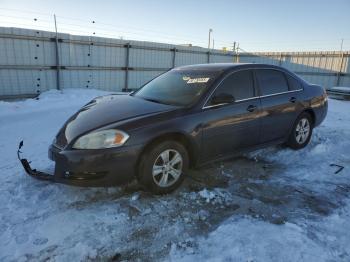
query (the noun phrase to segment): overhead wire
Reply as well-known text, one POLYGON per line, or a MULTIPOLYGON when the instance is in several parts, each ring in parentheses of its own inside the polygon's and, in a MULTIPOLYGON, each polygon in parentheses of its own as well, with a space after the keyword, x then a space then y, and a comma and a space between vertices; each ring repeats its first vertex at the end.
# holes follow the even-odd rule
MULTIPOLYGON (((102 22, 92 19, 88 20, 57 15, 58 31, 64 33, 80 34, 94 36, 100 36, 116 38, 121 38, 129 40, 156 42, 164 42, 170 44, 183 44, 203 47, 206 48, 208 43, 204 38, 195 36, 181 36, 174 34, 161 32, 156 30, 113 24, 102 22), (79 21, 79 23, 72 22, 79 21)), ((321 49, 330 50, 335 50, 339 49, 341 39, 330 39, 324 40, 311 39, 307 40, 306 39, 293 42, 288 40, 268 41, 243 41, 235 40, 242 46, 249 49, 272 51, 276 50, 276 43, 279 46, 277 50, 283 49, 286 50, 303 50, 310 49, 317 51, 321 49)), ((29 28, 33 27, 36 28, 53 30, 53 19, 49 19, 52 15, 45 13, 26 10, 21 10, 0 7, 0 24, 5 25, 9 24, 29 28), (15 14, 2 14, 1 10, 24 13, 27 16, 19 16, 15 14), (12 19, 16 21, 8 21, 12 19)), ((220 48, 226 48, 226 50, 232 50, 233 46, 233 42, 220 39, 215 39, 215 44, 220 48)), ((343 49, 348 49, 350 46, 349 38, 343 38, 343 49)))

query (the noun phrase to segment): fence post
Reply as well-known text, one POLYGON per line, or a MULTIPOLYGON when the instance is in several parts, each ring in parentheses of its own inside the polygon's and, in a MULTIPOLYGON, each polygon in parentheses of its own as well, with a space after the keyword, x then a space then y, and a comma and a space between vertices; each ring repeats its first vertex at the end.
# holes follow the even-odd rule
POLYGON ((340 85, 340 81, 342 72, 344 57, 344 53, 345 52, 341 51, 341 57, 340 66, 338 70, 337 79, 336 86, 339 86, 340 85))
POLYGON ((123 90, 122 88, 122 91, 127 92, 129 91, 128 88, 129 69, 129 54, 131 46, 130 43, 127 43, 127 44, 123 46, 126 48, 126 53, 125 70, 125 85, 123 90))
POLYGON ((60 69, 59 56, 58 37, 57 26, 56 19, 56 15, 54 14, 55 31, 56 33, 55 40, 56 58, 56 86, 57 90, 60 90, 60 69))
POLYGON ((172 64, 172 68, 176 67, 175 66, 176 60, 176 54, 177 50, 174 46, 174 48, 169 50, 173 51, 172 64))

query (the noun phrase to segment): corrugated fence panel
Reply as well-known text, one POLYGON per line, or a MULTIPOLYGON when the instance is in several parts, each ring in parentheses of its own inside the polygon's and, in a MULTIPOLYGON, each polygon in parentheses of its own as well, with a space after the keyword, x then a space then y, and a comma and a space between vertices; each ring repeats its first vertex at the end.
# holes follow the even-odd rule
POLYGON ((130 51, 130 58, 129 62, 130 67, 151 68, 171 68, 172 66, 172 62, 173 52, 169 51, 147 50, 143 49, 131 48, 130 51))
POLYGON ((51 65, 55 62, 55 52, 54 46, 52 42, 43 41, 23 40, 4 38, 0 38, 0 57, 1 65, 42 65, 46 66, 51 65))
POLYGON ((126 56, 126 49, 122 47, 97 46, 91 46, 91 49, 88 55, 90 58, 89 64, 92 66, 109 67, 121 67, 125 66, 126 56))
POLYGON ((163 73, 165 71, 130 71, 129 82, 129 88, 132 89, 136 89, 140 87, 147 82, 157 76, 163 73))
POLYGON ((125 80, 125 72, 121 71, 109 70, 93 70, 92 75, 92 81, 91 88, 99 89, 104 90, 116 92, 120 92, 124 88, 125 80))
POLYGON ((320 85, 326 88, 330 88, 330 87, 334 86, 337 81, 337 76, 317 76, 307 75, 301 74, 300 76, 307 81, 314 84, 320 85))
POLYGON ((0 90, 2 95, 16 95, 35 94, 55 88, 56 72, 52 70, 33 70, 11 69, 4 69, 0 71, 0 90))
MULTIPOLYGON (((337 85, 338 79, 338 73, 340 72, 341 58, 341 54, 338 52, 292 52, 288 53, 264 53, 244 54, 239 56, 239 62, 258 63, 264 63, 282 66, 298 74, 309 82, 321 85, 327 88, 337 85)), ((341 72, 348 74, 350 72, 345 72, 346 68, 345 64, 347 64, 349 60, 349 54, 347 51, 347 56, 343 58, 343 66, 341 72)), ((340 75, 340 84, 349 85, 347 82, 341 79, 347 76, 340 75)))
POLYGON ((104 90, 111 91, 120 91, 124 88, 125 80, 125 72, 121 71, 113 70, 65 70, 61 72, 61 78, 62 88, 91 88, 104 90))
POLYGON ((272 58, 268 56, 260 55, 262 56, 254 55, 248 55, 242 54, 244 55, 239 55, 239 62, 244 63, 263 63, 277 65, 279 64, 279 60, 277 59, 272 58))
POLYGON ((342 74, 343 73, 347 75, 341 77, 339 85, 342 86, 349 86, 350 88, 350 60, 349 62, 350 57, 345 57, 347 58, 343 58, 342 70, 342 74))
POLYGON ((62 88, 91 88, 104 90, 111 91, 121 91, 124 86, 125 78, 125 72, 121 71, 109 70, 66 70, 61 72, 61 78, 62 88))
POLYGON ((60 43, 60 65, 65 66, 87 66, 90 64, 91 60, 90 56, 88 56, 90 53, 90 45, 75 44, 65 43, 60 43))
POLYGON ((61 84, 61 88, 88 88, 92 86, 92 76, 93 74, 91 70, 62 70, 61 72, 60 70, 61 84))
POLYGON ((178 52, 176 53, 175 66, 187 65, 194 64, 200 64, 207 63, 208 59, 208 55, 206 54, 190 53, 178 52))
POLYGON ((210 57, 210 62, 213 63, 231 63, 235 62, 234 59, 235 58, 231 55, 219 55, 211 54, 210 57))
POLYGON ((342 77, 340 82, 340 86, 345 86, 350 87, 350 77, 348 76, 344 77, 342 77))
MULTIPOLYGON (((210 50, 209 54, 206 48, 137 41, 129 41, 118 39, 64 34, 58 33, 60 88, 94 88, 112 91, 119 91, 127 89, 136 89, 156 76, 173 67, 192 64, 241 62, 246 63, 264 63, 282 66, 297 73, 310 82, 329 87, 336 85, 350 86, 350 70, 349 62, 350 52, 280 52, 246 53, 236 54, 219 50, 210 50)), ((15 28, 8 28, 0 27, 0 96, 9 95, 34 94, 57 87, 56 75, 58 70, 56 58, 56 35, 52 32, 15 28)))

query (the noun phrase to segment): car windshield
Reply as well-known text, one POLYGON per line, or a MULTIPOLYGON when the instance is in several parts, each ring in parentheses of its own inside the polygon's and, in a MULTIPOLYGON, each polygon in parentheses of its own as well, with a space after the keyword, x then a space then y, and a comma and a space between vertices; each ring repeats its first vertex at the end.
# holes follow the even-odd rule
POLYGON ((155 102, 180 106, 188 106, 195 102, 220 74, 220 71, 194 70, 184 70, 174 69, 163 74, 149 82, 133 94, 134 96, 155 102))

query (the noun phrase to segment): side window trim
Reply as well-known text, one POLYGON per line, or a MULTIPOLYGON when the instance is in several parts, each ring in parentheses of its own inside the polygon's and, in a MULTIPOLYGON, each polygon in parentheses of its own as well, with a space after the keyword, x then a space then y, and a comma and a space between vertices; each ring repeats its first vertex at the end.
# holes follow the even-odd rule
POLYGON ((261 98, 275 96, 283 94, 298 92, 302 91, 302 89, 297 89, 299 90, 294 90, 282 92, 271 94, 265 95, 258 97, 261 98))
POLYGON ((257 83, 255 79, 255 75, 254 70, 253 68, 245 68, 235 71, 231 72, 224 77, 217 85, 213 90, 206 100, 202 108, 203 109, 217 107, 225 105, 232 104, 245 101, 251 100, 259 98, 259 93, 257 87, 257 83), (253 85, 253 87, 254 97, 244 99, 236 100, 232 103, 226 103, 214 105, 208 105, 208 104, 210 100, 213 96, 218 87, 221 85, 224 80, 236 73, 240 72, 242 71, 250 71, 252 79, 253 85))
POLYGON ((293 75, 289 73, 284 71, 277 68, 270 68, 266 67, 268 68, 255 68, 253 69, 254 73, 254 77, 256 85, 258 92, 258 97, 261 98, 273 96, 290 93, 303 91, 303 86, 300 82, 300 81, 296 79, 293 75), (258 70, 273 70, 278 71, 283 74, 283 75, 288 87, 288 91, 280 92, 266 95, 262 95, 261 88, 259 82, 257 78, 256 71, 258 70), (294 90, 290 90, 290 86, 286 74, 287 74, 297 80, 302 88, 300 89, 294 90))
POLYGON ((287 77, 288 90, 291 91, 297 91, 304 90, 304 87, 300 80, 298 79, 293 75, 287 72, 284 72, 286 79, 287 77), (300 89, 292 90, 290 85, 290 81, 288 80, 288 76, 298 82, 299 86, 301 87, 300 89))

